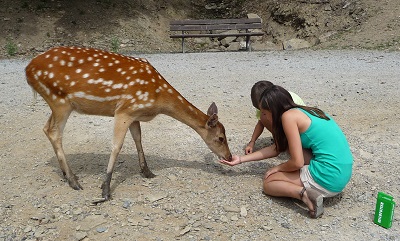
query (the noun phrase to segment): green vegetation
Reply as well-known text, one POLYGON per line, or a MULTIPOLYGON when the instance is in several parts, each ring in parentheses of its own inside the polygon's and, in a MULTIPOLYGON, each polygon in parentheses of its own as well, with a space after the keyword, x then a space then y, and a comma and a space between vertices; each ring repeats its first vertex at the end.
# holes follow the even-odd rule
POLYGON ((112 36, 111 43, 111 51, 117 53, 119 52, 120 48, 120 40, 118 38, 114 36, 113 38, 112 36))
POLYGON ((10 40, 8 40, 5 47, 8 55, 10 56, 14 56, 16 55, 18 51, 18 47, 15 43, 10 40))

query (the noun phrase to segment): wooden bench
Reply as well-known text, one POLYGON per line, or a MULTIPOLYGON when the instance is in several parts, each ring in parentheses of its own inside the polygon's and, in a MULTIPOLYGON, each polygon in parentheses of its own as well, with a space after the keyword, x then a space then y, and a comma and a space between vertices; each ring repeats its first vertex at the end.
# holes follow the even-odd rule
POLYGON ((192 20, 175 20, 170 22, 170 29, 171 33, 170 38, 182 38, 182 52, 184 53, 185 50, 184 45, 185 38, 198 38, 202 37, 217 38, 223 39, 223 38, 232 36, 239 37, 246 37, 246 50, 251 50, 250 45, 250 36, 263 36, 264 32, 258 31, 262 29, 261 18, 244 18, 242 19, 214 19, 192 20), (238 30, 234 32, 228 30, 238 30), (257 31, 250 31, 252 30, 259 30, 257 31))

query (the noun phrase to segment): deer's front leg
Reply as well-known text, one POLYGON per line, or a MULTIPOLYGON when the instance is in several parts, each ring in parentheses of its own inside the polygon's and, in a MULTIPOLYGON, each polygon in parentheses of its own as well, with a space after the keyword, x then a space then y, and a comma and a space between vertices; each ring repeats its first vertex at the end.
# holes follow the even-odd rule
POLYGON ((139 121, 135 121, 130 125, 129 129, 134 140, 136 146, 139 159, 139 163, 141 170, 141 171, 146 178, 152 178, 156 175, 152 173, 148 167, 145 158, 141 141, 141 130, 140 123, 139 121))
POLYGON ((117 157, 121 149, 123 144, 124 138, 130 125, 131 125, 132 121, 130 117, 123 114, 116 114, 114 124, 114 131, 112 149, 107 169, 106 177, 102 185, 102 195, 103 201, 109 200, 111 196, 110 185, 117 157))

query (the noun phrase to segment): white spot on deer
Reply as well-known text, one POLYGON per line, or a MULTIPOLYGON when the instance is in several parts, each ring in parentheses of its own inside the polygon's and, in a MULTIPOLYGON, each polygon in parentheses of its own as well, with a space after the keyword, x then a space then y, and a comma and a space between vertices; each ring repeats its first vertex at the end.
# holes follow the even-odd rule
POLYGON ((135 75, 139 72, 135 70, 135 71, 132 72, 133 75, 135 75))
POLYGON ((92 61, 93 59, 93 57, 89 56, 87 59, 87 61, 92 61))
POLYGON ((99 65, 99 63, 93 63, 94 68, 95 67, 98 67, 99 65))
POLYGON ((59 57, 58 56, 54 56, 53 59, 53 61, 57 61, 59 57))
POLYGON ((73 65, 73 62, 68 62, 67 66, 70 67, 74 66, 73 65))
POLYGON ((127 89, 128 88, 128 84, 124 84, 123 89, 127 89))
POLYGON ((111 87, 114 89, 119 89, 123 87, 123 84, 121 83, 117 84, 115 84, 111 87))
POLYGON ((80 91, 81 92, 76 92, 68 95, 68 98, 73 99, 74 97, 76 98, 80 98, 84 99, 89 100, 100 102, 104 102, 116 100, 120 99, 121 97, 120 95, 110 96, 102 97, 91 95, 89 95, 84 92, 80 91))
POLYGON ((144 105, 143 104, 139 104, 138 107, 139 109, 143 109, 144 107, 144 105))
POLYGON ((60 99, 60 101, 63 105, 65 103, 65 99, 61 98, 63 99, 60 99))
POLYGON ((77 83, 74 81, 73 80, 70 84, 71 87, 75 85, 77 83))
POLYGON ((121 74, 121 75, 125 75, 126 73, 126 71, 122 71, 121 74))
POLYGON ((107 81, 103 81, 102 84, 106 86, 111 86, 113 83, 113 81, 111 80, 107 81))
POLYGON ((104 59, 108 58, 108 55, 104 55, 103 58, 106 58, 104 59))
POLYGON ((72 55, 69 59, 71 60, 69 61, 75 61, 76 58, 73 56, 72 55))
POLYGON ((130 65, 129 70, 133 70, 134 68, 135 67, 131 66, 130 65))
POLYGON ((79 59, 78 62, 79 64, 83 64, 84 63, 84 59, 79 59))
POLYGON ((168 87, 167 84, 163 84, 163 87, 166 88, 168 87))
POLYGON ((139 100, 147 101, 148 100, 148 96, 149 94, 150 93, 146 92, 142 94, 142 93, 143 92, 139 91, 135 94, 137 95, 139 100))
POLYGON ((45 57, 45 58, 49 58, 50 56, 48 53, 45 57))
POLYGON ((104 92, 108 92, 107 93, 111 91, 112 90, 108 88, 104 90, 106 91, 104 92))
POLYGON ((161 81, 162 77, 161 74, 160 76, 159 74, 158 77, 161 81))
POLYGON ((61 66, 65 66, 66 62, 65 60, 60 60, 60 64, 61 66))
POLYGON ((56 87, 58 85, 57 82, 53 82, 53 86, 56 87))
POLYGON ((65 54, 67 53, 67 52, 65 50, 60 53, 65 54))
POLYGON ((114 62, 115 64, 119 64, 121 62, 119 60, 115 60, 114 62))
POLYGON ((176 97, 183 103, 183 98, 180 96, 176 97))
POLYGON ((49 64, 48 67, 48 68, 52 68, 53 66, 53 64, 49 64))
POLYGON ((54 73, 50 72, 48 76, 49 76, 50 80, 51 79, 54 77, 54 73))
POLYGON ((87 83, 90 84, 98 84, 104 81, 104 79, 102 78, 100 78, 96 80, 92 79, 89 79, 87 83))
POLYGON ((100 68, 99 71, 100 72, 104 72, 106 70, 104 68, 100 68))
POLYGON ((122 68, 119 68, 115 71, 120 72, 122 71, 122 68))
POLYGON ((65 80, 69 80, 70 78, 70 76, 68 75, 66 75, 64 76, 65 80))
POLYGON ((126 80, 130 80, 131 78, 131 76, 127 76, 126 79, 126 80))
POLYGON ((86 78, 88 78, 90 75, 87 73, 86 73, 81 77, 86 78))
POLYGON ((75 72, 78 73, 82 72, 82 69, 76 69, 75 72))
POLYGON ((130 81, 129 84, 129 86, 132 86, 136 83, 134 81, 130 81))
POLYGON ((153 77, 151 80, 154 84, 156 81, 153 77))
POLYGON ((189 108, 193 113, 194 110, 192 106, 189 106, 189 108))
POLYGON ((53 94, 52 97, 53 100, 56 100, 57 98, 57 96, 53 94))
POLYGON ((38 70, 36 74, 38 75, 36 76, 41 76, 42 75, 42 71, 40 70, 38 70))
POLYGON ((121 98, 126 99, 133 99, 133 96, 131 95, 122 95, 121 98))
POLYGON ((93 57, 97 58, 99 55, 98 54, 94 54, 93 57))
POLYGON ((173 93, 172 89, 168 89, 168 91, 167 89, 168 93, 172 93, 171 94, 173 93))

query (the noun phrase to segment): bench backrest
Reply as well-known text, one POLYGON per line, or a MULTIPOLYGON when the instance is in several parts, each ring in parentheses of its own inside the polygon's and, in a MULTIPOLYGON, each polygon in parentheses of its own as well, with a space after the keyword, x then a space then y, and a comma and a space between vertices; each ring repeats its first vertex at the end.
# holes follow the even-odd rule
POLYGON ((218 30, 230 30, 253 29, 262 29, 261 18, 244 18, 242 19, 214 19, 192 20, 175 20, 170 22, 170 31, 197 31, 218 30))

